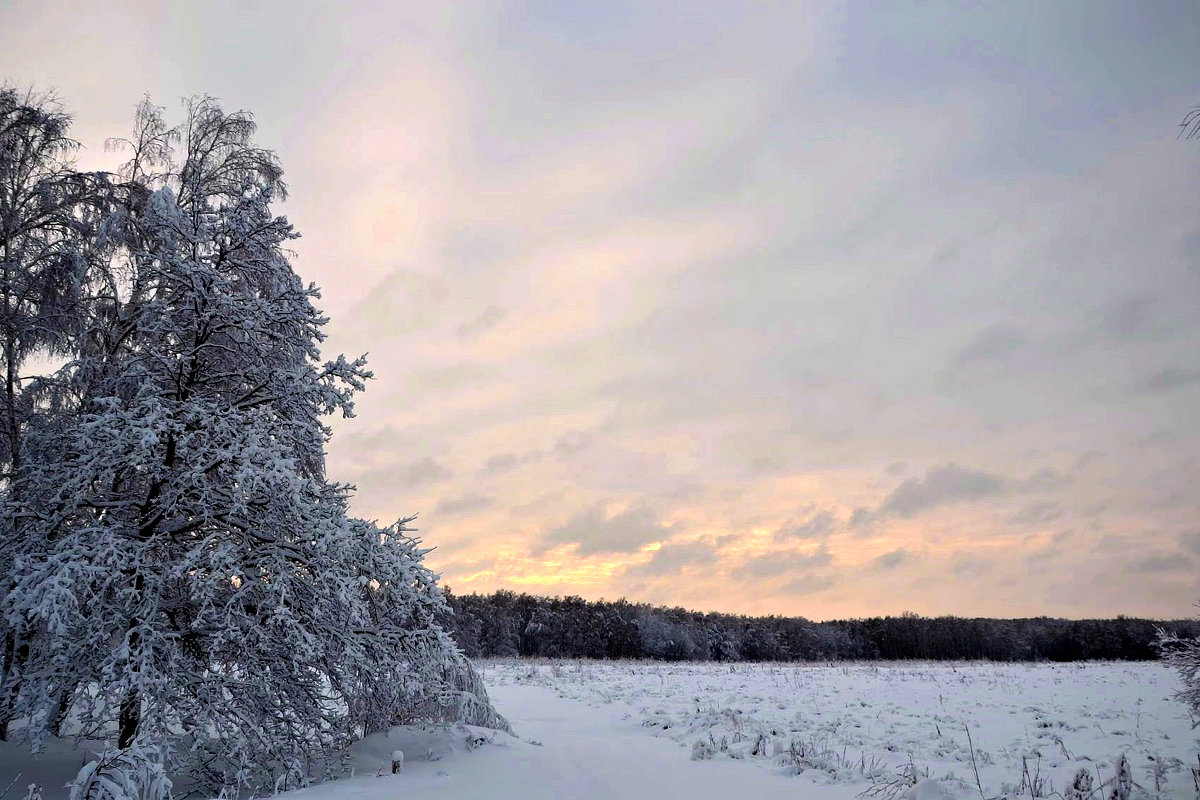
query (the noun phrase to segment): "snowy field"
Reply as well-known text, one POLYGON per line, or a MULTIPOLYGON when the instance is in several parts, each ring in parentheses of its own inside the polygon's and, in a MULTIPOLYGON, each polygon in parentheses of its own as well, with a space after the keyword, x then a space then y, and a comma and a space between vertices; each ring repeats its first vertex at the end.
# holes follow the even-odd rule
MULTIPOLYGON (((1157 663, 1018 664, 962 663, 749 664, 540 661, 484 661, 479 664, 495 703, 512 721, 516 737, 479 729, 437 727, 400 729, 368 739, 356 748, 354 777, 292 793, 297 800, 396 798, 652 798, 809 797, 836 800, 916 800, 1063 797, 1080 768, 1092 775, 1094 800, 1108 800, 1117 758, 1123 754, 1131 768, 1135 798, 1195 798, 1192 769, 1197 766, 1197 736, 1185 707, 1171 697, 1177 686, 1176 674, 1157 663), (401 775, 388 774, 392 749, 402 749, 407 757, 401 775)), ((23 779, 8 796, 22 797, 23 779)))
POLYGON ((906 663, 830 665, 763 665, 494 661, 480 664, 496 704, 512 720, 518 739, 496 736, 481 748, 428 762, 413 753, 401 777, 365 778, 299 792, 297 798, 394 797, 400 783, 415 796, 435 798, 499 797, 560 798, 762 797, 897 798, 986 797, 1062 797, 1081 768, 1093 777, 1095 800, 1109 797, 1116 760, 1123 753, 1131 768, 1135 797, 1180 798, 1196 796, 1191 769, 1197 766, 1196 735, 1185 707, 1171 697, 1178 685, 1175 674, 1158 663, 1094 663, 1065 665, 906 663))
POLYGON ((847 797, 864 792, 887 797, 915 781, 932 777, 947 794, 964 797, 1012 795, 1039 796, 1065 791, 1081 767, 1093 774, 1097 785, 1111 778, 1116 758, 1123 753, 1132 768, 1133 779, 1153 796, 1195 797, 1191 768, 1197 766, 1196 735, 1185 707, 1173 698, 1177 675, 1157 663, 1098 663, 1065 665, 905 663, 820 666, 807 665, 631 664, 566 663, 548 664, 493 663, 486 666, 486 680, 504 697, 501 687, 544 686, 562 697, 590 706, 620 709, 621 729, 635 728, 680 745, 680 759, 749 762, 772 774, 791 775, 805 784, 845 787, 847 797))

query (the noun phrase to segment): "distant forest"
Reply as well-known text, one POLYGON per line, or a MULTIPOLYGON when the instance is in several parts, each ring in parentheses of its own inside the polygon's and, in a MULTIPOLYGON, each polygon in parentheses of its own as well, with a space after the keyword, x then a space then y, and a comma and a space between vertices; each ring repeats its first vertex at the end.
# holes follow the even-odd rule
POLYGON ((532 656, 607 659, 636 658, 707 661, 823 661, 856 659, 877 660, 979 660, 1009 661, 1150 660, 1159 658, 1155 643, 1159 629, 1184 637, 1200 636, 1200 620, 1160 621, 1125 617, 1079 620, 1042 617, 1017 619, 901 616, 815 622, 801 617, 756 617, 702 612, 617 601, 589 601, 579 597, 544 597, 500 591, 490 595, 455 595, 446 589, 447 600, 455 615, 443 622, 468 657, 532 656))

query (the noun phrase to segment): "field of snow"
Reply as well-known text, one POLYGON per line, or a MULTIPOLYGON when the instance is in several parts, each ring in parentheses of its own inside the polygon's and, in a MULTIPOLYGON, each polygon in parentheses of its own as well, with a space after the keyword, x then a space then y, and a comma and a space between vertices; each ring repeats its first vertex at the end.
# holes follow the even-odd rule
MULTIPOLYGON (((497 707, 511 719, 516 737, 476 728, 437 726, 399 728, 356 745, 353 777, 291 793, 299 800, 422 798, 654 798, 807 797, 832 800, 922 800, 1066 797, 1080 768, 1092 775, 1094 800, 1108 800, 1118 757, 1124 755, 1132 771, 1133 798, 1194 798, 1198 738, 1186 708, 1171 696, 1179 685, 1175 673, 1158 663, 1015 664, 957 663, 749 664, 541 661, 486 661, 478 663, 497 707), (398 748, 406 755, 403 773, 390 775, 390 754, 398 748)), ((47 799, 60 795, 53 779, 43 778, 47 799)), ((16 781, 9 796, 22 797, 26 778, 16 781)), ((26 777, 48 771, 50 763, 27 769, 26 777)))
MULTIPOLYGON (((362 777, 299 792, 307 800, 393 797, 397 791, 428 798, 636 798, 823 797, 832 800, 936 800, 940 798, 1063 797, 1080 768, 1092 775, 1096 800, 1109 797, 1116 761, 1123 753, 1132 771, 1135 798, 1195 798, 1192 769, 1198 766, 1197 736, 1185 707, 1171 696, 1178 686, 1175 674, 1158 663, 1014 664, 964 663, 781 664, 747 665, 545 661, 484 661, 479 664, 499 709, 510 717, 518 738, 496 736, 476 751, 429 762, 412 753, 402 776, 362 777)), ((380 764, 387 745, 375 744, 380 764)), ((359 775, 374 762, 361 758, 359 775)))
POLYGON ((1197 766, 1197 739, 1187 709, 1172 697, 1178 686, 1176 674, 1157 663, 1017 664, 905 663, 816 666, 791 664, 748 665, 631 663, 505 663, 485 664, 485 679, 504 698, 503 686, 542 686, 586 706, 621 708, 622 728, 639 727, 648 735, 678 743, 681 758, 748 761, 772 773, 794 774, 804 783, 844 786, 854 794, 894 795, 914 781, 932 777, 946 793, 962 797, 1013 795, 1036 796, 1065 791, 1080 768, 1089 770, 1096 786, 1111 779, 1117 757, 1124 753, 1136 783, 1154 797, 1195 797, 1192 768, 1197 766))

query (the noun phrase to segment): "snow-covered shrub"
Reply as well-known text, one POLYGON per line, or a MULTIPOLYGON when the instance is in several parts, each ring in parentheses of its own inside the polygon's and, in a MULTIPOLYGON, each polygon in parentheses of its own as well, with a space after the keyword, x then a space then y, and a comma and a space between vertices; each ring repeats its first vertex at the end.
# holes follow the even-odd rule
POLYGON ((823 742, 804 739, 797 737, 791 740, 786 751, 781 756, 781 763, 794 770, 798 774, 810 770, 815 770, 831 776, 836 776, 841 766, 841 760, 838 753, 823 742))
POLYGON ((107 750, 81 768, 75 779, 69 785, 69 800, 166 800, 171 797, 172 781, 166 776, 161 753, 157 748, 136 746, 121 750, 107 750))
POLYGON ((1124 753, 1118 756, 1114 769, 1114 775, 1108 796, 1108 800, 1131 800, 1133 785, 1132 775, 1129 763, 1124 753))
POLYGON ((1200 638, 1184 638, 1160 629, 1158 637, 1158 647, 1164 662, 1176 669, 1180 676, 1183 685, 1177 697, 1189 706, 1194 716, 1200 716, 1200 638))
POLYGON ((873 778, 871 786, 860 793, 859 797, 865 800, 916 800, 918 793, 925 800, 929 794, 937 794, 928 791, 929 769, 918 768, 911 760, 897 773, 889 773, 873 778), (916 791, 918 787, 923 787, 921 792, 916 791))
POLYGON ((716 754, 715 746, 711 740, 699 739, 693 745, 691 752, 691 760, 709 760, 716 754))
POLYGON ((1077 772, 1071 784, 1067 789, 1065 793, 1067 800, 1086 800, 1092 796, 1094 789, 1094 781, 1091 772, 1085 768, 1080 768, 1077 772))

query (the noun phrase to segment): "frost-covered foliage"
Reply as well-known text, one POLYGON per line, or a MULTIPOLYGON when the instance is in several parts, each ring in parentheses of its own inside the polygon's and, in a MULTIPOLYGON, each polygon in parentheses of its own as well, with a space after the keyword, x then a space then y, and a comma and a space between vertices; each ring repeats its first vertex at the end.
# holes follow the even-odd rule
POLYGON ((155 747, 134 747, 106 751, 83 767, 69 786, 69 800, 162 800, 171 796, 172 783, 166 774, 159 749, 155 747))
POLYGON ((172 129, 148 100, 139 107, 133 138, 115 142, 131 154, 103 221, 81 247, 69 339, 55 340, 67 363, 38 384, 40 411, 21 420, 21 462, 5 478, 7 576, 3 615, 8 628, 6 698, 35 746, 69 715, 80 736, 112 739, 118 766, 154 746, 130 765, 163 764, 201 789, 286 788, 306 783, 330 753, 367 734, 413 718, 460 719, 503 727, 469 665, 437 621, 446 603, 405 520, 388 527, 348 517, 349 487, 327 481, 324 466, 327 415, 353 416, 353 396, 370 376, 363 359, 320 360, 325 319, 316 308, 317 288, 303 283, 288 262, 286 244, 298 234, 270 205, 286 192, 276 155, 254 145, 251 115, 225 112, 208 98, 189 102, 185 123, 172 129))
POLYGON ((1159 645, 1164 661, 1175 668, 1179 674, 1183 685, 1177 697, 1188 705, 1194 715, 1200 716, 1200 638, 1182 637, 1162 630, 1159 637, 1159 645))
MULTIPOLYGON (((66 354, 80 331, 82 291, 94 263, 91 244, 109 193, 105 176, 76 172, 69 162, 77 144, 67 136, 70 118, 53 98, 0 86, 0 363, 4 374, 3 419, 0 423, 0 489, 3 498, 15 497, 14 477, 23 467, 26 431, 32 418, 43 412, 38 383, 21 372, 31 356, 66 354)), ((5 739, 20 681, 18 632, 0 619, 3 651, 0 655, 0 739, 5 739)), ((5 593, 11 588, 12 544, 18 522, 10 513, 0 516, 0 565, 5 593)))

